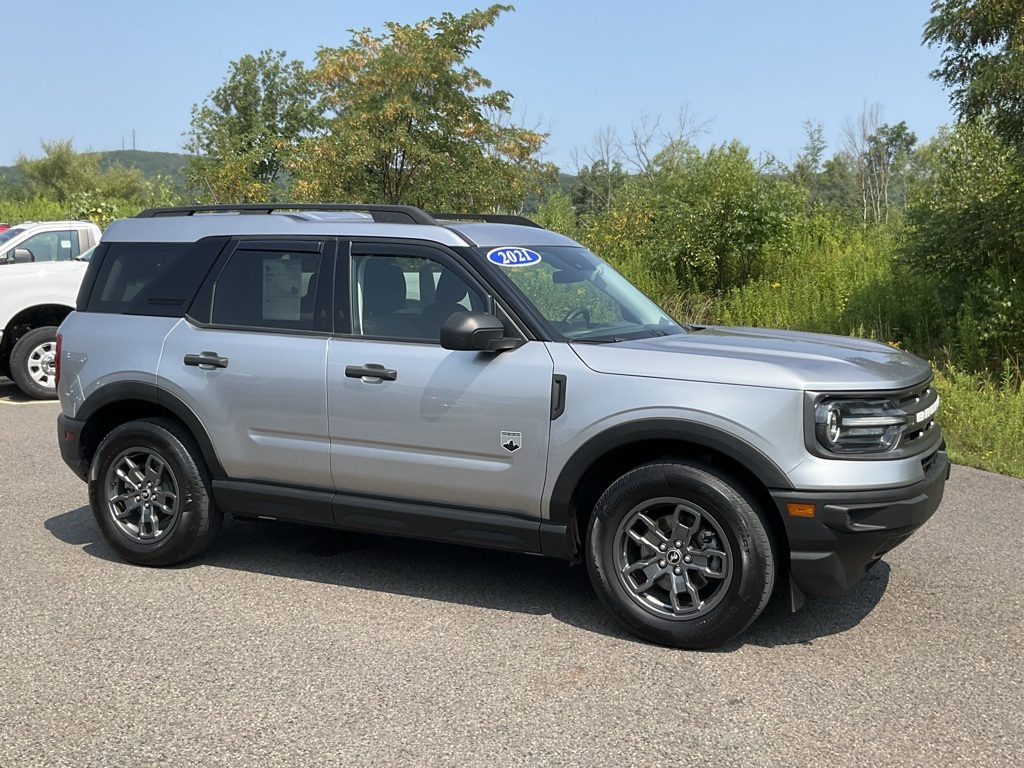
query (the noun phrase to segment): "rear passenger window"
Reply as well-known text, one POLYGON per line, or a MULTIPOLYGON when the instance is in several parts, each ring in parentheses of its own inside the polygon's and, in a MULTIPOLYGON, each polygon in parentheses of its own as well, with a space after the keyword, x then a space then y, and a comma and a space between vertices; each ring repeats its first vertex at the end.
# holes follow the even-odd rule
POLYGON ((172 270, 189 248, 190 243, 110 243, 99 266, 95 282, 90 293, 86 311, 165 316, 181 315, 194 294, 204 273, 199 273, 198 280, 182 274, 182 270, 172 270))
POLYGON ((304 331, 314 330, 318 278, 322 256, 318 253, 301 253, 239 249, 233 254, 214 284, 212 300, 211 323, 218 325, 304 331))

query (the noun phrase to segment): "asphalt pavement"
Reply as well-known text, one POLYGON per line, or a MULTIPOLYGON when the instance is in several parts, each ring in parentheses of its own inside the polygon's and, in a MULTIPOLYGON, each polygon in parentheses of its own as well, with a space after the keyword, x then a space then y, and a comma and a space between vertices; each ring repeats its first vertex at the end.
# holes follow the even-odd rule
POLYGON ((634 640, 604 615, 582 568, 543 558, 271 523, 227 521, 212 549, 193 562, 165 570, 124 564, 102 541, 87 505, 86 487, 61 462, 55 441, 56 404, 26 401, 0 378, 0 766, 771 766, 1024 765, 1024 482, 956 466, 936 517, 842 598, 812 599, 795 615, 778 599, 738 641, 716 652, 685 652, 634 640))

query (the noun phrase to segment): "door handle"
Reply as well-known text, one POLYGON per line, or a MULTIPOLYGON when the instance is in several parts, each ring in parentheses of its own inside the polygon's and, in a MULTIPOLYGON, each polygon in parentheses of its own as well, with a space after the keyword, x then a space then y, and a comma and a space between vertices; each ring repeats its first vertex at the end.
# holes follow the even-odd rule
POLYGON ((355 378, 373 378, 391 381, 397 380, 397 370, 393 369, 387 369, 382 365, 373 363, 369 363, 362 366, 358 366, 352 365, 346 366, 345 373, 346 377, 355 378))
POLYGON ((190 366, 225 368, 228 366, 228 358, 217 355, 217 353, 209 351, 204 351, 199 354, 185 354, 183 361, 185 365, 190 366))

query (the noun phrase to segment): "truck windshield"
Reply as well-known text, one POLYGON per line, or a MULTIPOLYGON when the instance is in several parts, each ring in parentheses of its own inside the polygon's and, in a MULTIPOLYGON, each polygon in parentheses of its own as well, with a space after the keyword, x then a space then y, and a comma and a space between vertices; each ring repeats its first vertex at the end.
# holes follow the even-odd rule
POLYGON ((481 254, 491 267, 512 283, 562 337, 571 341, 608 342, 682 333, 682 328, 649 299, 605 262, 582 246, 539 246, 503 249, 489 248, 480 249, 481 254))

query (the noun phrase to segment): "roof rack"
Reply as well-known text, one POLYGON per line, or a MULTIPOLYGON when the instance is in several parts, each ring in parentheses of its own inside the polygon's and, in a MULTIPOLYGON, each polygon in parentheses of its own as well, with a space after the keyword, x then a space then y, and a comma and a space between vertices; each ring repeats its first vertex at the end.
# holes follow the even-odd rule
POLYGON ((344 211, 369 213, 375 222, 386 223, 438 225, 437 221, 420 209, 413 206, 398 205, 336 204, 295 203, 248 203, 237 204, 197 205, 146 209, 137 214, 135 218, 151 218, 175 216, 188 216, 207 213, 236 213, 250 215, 270 214, 275 212, 302 211, 344 211))
POLYGON ((480 221, 490 223, 512 224, 537 228, 543 228, 542 226, 524 216, 517 215, 495 214, 457 213, 432 213, 428 215, 436 220, 455 221, 480 221))

